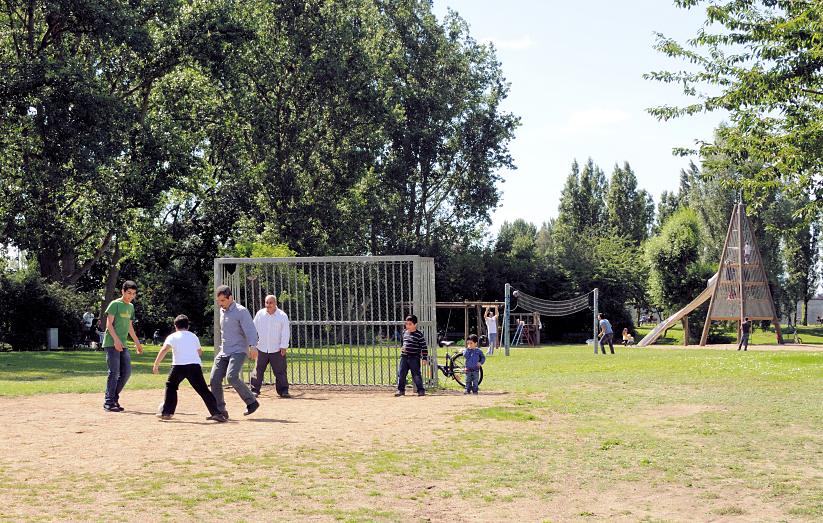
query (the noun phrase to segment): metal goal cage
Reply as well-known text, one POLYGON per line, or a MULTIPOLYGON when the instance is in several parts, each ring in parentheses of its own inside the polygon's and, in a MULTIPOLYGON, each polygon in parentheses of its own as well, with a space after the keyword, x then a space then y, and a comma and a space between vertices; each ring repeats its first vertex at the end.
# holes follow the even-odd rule
MULTIPOLYGON (((405 317, 414 313, 419 319, 418 327, 426 337, 430 355, 430 365, 424 368, 424 379, 429 387, 437 384, 436 365, 435 278, 433 257, 408 256, 362 256, 259 258, 219 258, 214 260, 214 286, 228 285, 237 301, 254 314, 264 306, 265 295, 277 296, 278 306, 290 317, 291 341, 288 353, 288 377, 291 384, 365 386, 395 386, 405 317)), ((220 341, 219 307, 214 303, 214 337, 216 346, 220 341)))

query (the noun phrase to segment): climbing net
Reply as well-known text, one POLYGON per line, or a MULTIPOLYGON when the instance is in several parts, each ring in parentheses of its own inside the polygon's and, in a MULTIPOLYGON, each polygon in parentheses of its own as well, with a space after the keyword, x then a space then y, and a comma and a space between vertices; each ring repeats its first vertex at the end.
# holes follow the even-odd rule
POLYGON ((544 316, 556 317, 569 315, 587 309, 593 308, 592 301, 590 297, 594 291, 566 300, 562 300, 554 301, 541 299, 527 294, 519 290, 514 290, 511 295, 517 300, 515 305, 512 310, 520 308, 528 312, 534 312, 544 316))

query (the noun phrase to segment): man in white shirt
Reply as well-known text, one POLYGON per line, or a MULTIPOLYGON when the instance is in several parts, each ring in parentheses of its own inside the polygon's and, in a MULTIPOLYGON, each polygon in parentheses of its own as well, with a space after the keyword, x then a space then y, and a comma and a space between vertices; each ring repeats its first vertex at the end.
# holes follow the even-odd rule
POLYGON ((488 336, 489 345, 486 354, 491 355, 493 354, 495 348, 499 347, 498 333, 497 328, 497 323, 499 316, 498 306, 494 304, 493 309, 487 306, 485 310, 485 320, 488 336))
POLYGON ((286 372, 287 366, 286 353, 289 346, 290 334, 290 326, 287 314, 277 307, 277 300, 275 296, 269 294, 265 299, 265 307, 257 312, 254 319, 254 324, 258 333, 258 338, 256 367, 251 376, 251 388, 256 397, 260 393, 266 368, 270 364, 275 376, 275 387, 278 395, 282 398, 291 398, 288 389, 289 385, 286 372))

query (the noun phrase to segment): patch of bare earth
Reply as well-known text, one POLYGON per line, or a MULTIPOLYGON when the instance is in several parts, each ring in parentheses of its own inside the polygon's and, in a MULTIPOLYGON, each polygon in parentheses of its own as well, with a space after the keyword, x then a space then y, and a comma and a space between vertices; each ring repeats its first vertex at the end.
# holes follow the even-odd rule
MULTIPOLYGON (((560 419, 516 423, 454 416, 473 409, 512 403, 506 394, 470 396, 449 392, 394 398, 390 391, 326 391, 294 388, 295 399, 281 400, 268 391, 260 399, 262 408, 247 418, 235 392, 225 390, 232 421, 223 425, 204 420, 208 413, 195 393, 183 385, 177 413, 172 421, 160 422, 154 414, 163 391, 125 391, 120 402, 128 409, 122 413, 103 412, 101 394, 68 394, 0 399, 0 520, 168 521, 197 519, 207 521, 269 520, 312 521, 635 521, 646 518, 686 521, 768 521, 781 519, 781 508, 731 489, 714 493, 708 502, 700 489, 684 487, 651 477, 646 481, 615 481, 594 475, 581 463, 552 464, 552 457, 519 465, 554 479, 539 496, 533 480, 498 486, 492 477, 488 492, 474 488, 473 476, 484 477, 485 470, 471 468, 472 452, 518 453, 520 436, 539 433, 560 419), (460 436, 477 428, 506 437, 508 447, 483 450, 460 444, 460 436), (459 452, 469 463, 455 469, 424 465, 459 452), (381 452, 409 453, 409 462, 380 469, 381 452)), ((684 405, 677 411, 646 412, 647 416, 694 415, 702 409, 684 405)))

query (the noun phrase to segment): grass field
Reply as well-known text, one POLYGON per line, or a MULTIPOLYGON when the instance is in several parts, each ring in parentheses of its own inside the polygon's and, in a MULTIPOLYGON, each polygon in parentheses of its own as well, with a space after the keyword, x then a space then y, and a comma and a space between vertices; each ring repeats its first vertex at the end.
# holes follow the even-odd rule
MULTIPOLYGON (((104 375, 101 353, 0 354, 0 397, 0 420, 5 427, 0 438, 21 451, 23 457, 4 452, 0 462, 0 520, 176 520, 193 518, 228 521, 248 521, 275 518, 320 521, 708 521, 820 521, 823 514, 823 352, 690 350, 617 348, 617 356, 593 356, 588 346, 556 346, 533 349, 513 349, 510 358, 496 355, 488 361, 481 395, 475 399, 444 391, 427 398, 395 399, 381 391, 305 393, 303 401, 265 401, 267 423, 233 422, 223 426, 186 423, 202 405, 181 403, 181 423, 158 423, 152 416, 106 417, 99 408, 104 375), (129 451, 129 467, 116 469, 97 458, 122 438, 129 451), (181 441, 201 441, 193 455, 168 455, 181 441), (67 396, 30 396, 50 392, 94 392, 67 396), (82 439, 91 432, 98 438, 99 449, 82 439), (40 441, 52 441, 51 452, 37 448, 40 441), (64 445, 68 456, 54 457, 54 449, 64 445), (46 501, 48 505, 33 511, 25 509, 46 501), (206 443, 217 436, 216 448, 206 443)), ((135 359, 135 373, 123 396, 147 414, 160 398, 164 377, 149 374, 153 353, 135 359)), ((184 384, 180 397, 195 396, 184 384)))
MULTIPOLYGON (((816 325, 802 326, 797 327, 797 334, 803 344, 823 344, 823 325, 816 325)), ((766 344, 770 345, 776 343, 776 336, 773 328, 765 329, 756 326, 753 331, 750 338, 750 345, 766 344)), ((679 322, 667 331, 665 336, 659 337, 655 344, 658 345, 681 345, 683 342, 683 329, 679 322)), ((638 333, 637 342, 655 327, 652 325, 644 325, 637 328, 638 333)), ((792 343, 794 340, 794 335, 788 332, 788 325, 782 325, 782 332, 785 343, 792 343)), ((726 335, 731 342, 736 339, 736 332, 728 331, 726 335)), ((619 339, 619 332, 617 336, 619 339)))

